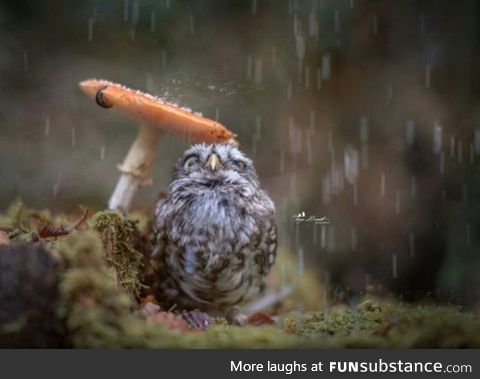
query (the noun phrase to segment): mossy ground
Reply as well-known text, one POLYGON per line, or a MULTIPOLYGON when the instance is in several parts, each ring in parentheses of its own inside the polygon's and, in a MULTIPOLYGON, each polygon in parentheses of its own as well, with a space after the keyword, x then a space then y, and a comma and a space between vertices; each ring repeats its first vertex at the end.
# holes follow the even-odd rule
MULTIPOLYGON (((139 312, 136 301, 143 287, 141 272, 142 264, 141 246, 138 242, 146 218, 135 222, 115 212, 99 212, 80 227, 61 237, 38 239, 36 231, 41 223, 62 226, 71 225, 71 218, 63 215, 55 216, 47 212, 31 211, 17 201, 0 219, 0 226, 10 236, 10 245, 23 242, 43 244, 60 263, 60 280, 56 319, 51 321, 61 323, 65 330, 65 346, 73 347, 136 348, 265 348, 304 347, 327 348, 362 347, 397 347, 440 348, 480 347, 480 314, 465 311, 457 307, 431 304, 406 304, 394 299, 365 298, 356 306, 338 305, 325 310, 315 310, 315 304, 321 305, 324 292, 312 273, 306 273, 304 282, 299 283, 293 298, 280 308, 276 324, 265 326, 232 326, 222 319, 217 319, 216 324, 205 331, 184 331, 172 330, 163 325, 146 322, 139 312), (299 316, 291 305, 299 300, 311 310, 299 316)), ((288 256, 284 255, 282 259, 288 265, 288 256)), ((274 273, 273 284, 278 281, 274 273)))

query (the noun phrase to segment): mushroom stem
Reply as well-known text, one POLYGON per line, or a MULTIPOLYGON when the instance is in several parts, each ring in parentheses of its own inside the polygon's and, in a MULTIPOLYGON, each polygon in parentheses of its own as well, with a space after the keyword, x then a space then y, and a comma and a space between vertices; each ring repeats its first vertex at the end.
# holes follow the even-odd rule
POLYGON ((123 212, 128 212, 135 194, 140 187, 152 184, 150 173, 154 162, 157 143, 162 133, 160 130, 141 124, 137 137, 130 149, 124 161, 118 167, 121 172, 119 180, 109 200, 109 209, 116 210, 123 212))

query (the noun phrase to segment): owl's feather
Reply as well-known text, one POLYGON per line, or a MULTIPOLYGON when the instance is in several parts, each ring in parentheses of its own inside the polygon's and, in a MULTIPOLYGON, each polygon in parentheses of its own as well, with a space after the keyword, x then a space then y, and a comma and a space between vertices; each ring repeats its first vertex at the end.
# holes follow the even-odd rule
POLYGON ((169 194, 156 205, 155 224, 157 243, 153 256, 158 272, 158 297, 168 305, 176 304, 184 309, 223 310, 249 302, 264 291, 264 279, 275 259, 277 241, 273 202, 261 188, 251 160, 247 158, 233 145, 193 145, 177 163, 169 194), (214 170, 208 165, 209 157, 216 153, 221 166, 214 170))

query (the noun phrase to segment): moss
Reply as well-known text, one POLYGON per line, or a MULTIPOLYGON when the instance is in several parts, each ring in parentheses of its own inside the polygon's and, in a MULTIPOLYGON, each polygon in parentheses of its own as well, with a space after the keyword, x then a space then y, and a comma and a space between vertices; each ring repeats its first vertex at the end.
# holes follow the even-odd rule
POLYGON ((303 341, 297 337, 289 335, 277 327, 271 326, 254 327, 254 326, 241 327, 237 326, 218 326, 209 328, 199 340, 203 344, 198 347, 217 348, 276 348, 299 347, 302 345, 303 341))
MULTIPOLYGON (((54 215, 48 210, 36 210, 26 207, 21 199, 16 199, 8 208, 4 214, 0 214, 0 228, 7 231, 9 239, 15 243, 31 242, 39 240, 38 232, 45 226, 49 226, 57 228, 63 227, 67 227, 72 222, 67 216, 62 214, 58 215, 54 215)), ((42 242, 48 247, 53 247, 58 239, 50 237, 42 242)))
POLYGON ((137 300, 143 287, 141 280, 141 269, 143 256, 134 246, 135 238, 138 233, 135 221, 126 218, 118 212, 112 211, 106 211, 102 212, 98 212, 92 219, 90 223, 92 229, 100 235, 103 245, 107 261, 115 271, 117 283, 128 295, 137 300))
POLYGON ((382 347, 415 348, 445 348, 480 347, 480 323, 477 315, 473 313, 463 312, 456 307, 448 306, 407 304, 394 300, 367 299, 355 307, 336 307, 326 312, 315 312, 306 314, 303 318, 288 315, 283 321, 283 328, 290 333, 305 337, 316 344, 328 347, 382 347))
MULTIPOLYGON (((431 304, 407 304, 394 299, 367 298, 356 306, 336 306, 325 310, 321 310, 323 292, 321 284, 311 272, 303 276, 309 279, 302 282, 293 298, 280 308, 282 316, 276 325, 239 327, 230 325, 223 318, 215 318, 216 325, 203 332, 185 332, 170 330, 163 325, 148 323, 139 313, 135 298, 142 286, 140 273, 142 252, 136 243, 139 231, 137 223, 115 212, 98 212, 89 223, 89 229, 70 232, 70 235, 43 241, 58 261, 59 283, 59 300, 55 302, 56 312, 53 321, 65 326, 63 346, 109 348, 259 348, 308 347, 331 348, 356 347, 410 347, 435 348, 480 347, 480 318, 478 312, 468 312, 456 307, 431 304), (289 313, 297 308, 299 302, 305 304, 305 309, 315 309, 302 315, 289 313)), ((35 230, 39 214, 47 222, 57 225, 64 225, 68 217, 51 215, 48 211, 42 212, 31 211, 17 204, 9 210, 7 215, 0 217, 10 227, 21 228, 26 235, 35 230)), ((22 327, 21 315, 7 325, 8 330, 22 327)), ((279 268, 273 275, 273 285, 280 283, 279 268)))
POLYGON ((288 346, 295 343, 295 339, 276 327, 258 328, 253 327, 245 328, 230 326, 222 319, 217 319, 217 325, 206 332, 185 333, 169 330, 161 325, 148 324, 137 312, 132 312, 133 303, 129 297, 117 289, 114 275, 103 259, 103 243, 98 235, 92 232, 75 232, 63 239, 57 251, 63 259, 64 267, 60 286, 62 302, 59 308, 59 317, 65 317, 71 345, 77 347, 93 347, 98 348, 107 347, 180 348, 184 347, 199 348, 226 347, 256 347, 265 346, 274 347, 288 346))
POLYGON ((86 232, 75 232, 63 239, 57 251, 63 259, 65 265, 60 287, 62 302, 59 308, 59 316, 65 317, 71 346, 77 347, 92 347, 96 348, 119 347, 145 347, 155 334, 153 329, 138 315, 132 311, 134 304, 130 296, 117 288, 115 272, 109 267, 103 257, 103 242, 97 233, 90 231, 86 232))
POLYGON ((0 215, 0 227, 5 228, 9 228, 18 227, 21 223, 22 220, 21 213, 23 209, 23 203, 20 199, 16 199, 7 209, 3 215, 0 215))
POLYGON ((147 324, 132 308, 132 300, 116 288, 114 277, 102 257, 103 245, 97 234, 89 232, 75 233, 63 240, 60 252, 65 257, 67 265, 62 282, 62 297, 65 302, 64 311, 74 347, 131 347, 154 348, 257 348, 312 347, 329 348, 352 347, 480 347, 479 317, 454 307, 427 305, 410 305, 393 300, 367 299, 355 307, 337 306, 325 312, 310 312, 301 317, 297 315, 284 316, 277 326, 241 327, 229 325, 222 317, 215 319, 216 325, 205 332, 187 333, 168 330, 161 325, 147 324))
POLYGON ((0 216, 0 227, 7 232, 10 240, 25 242, 30 238, 30 228, 28 224, 26 226, 27 212, 21 199, 16 199, 8 208, 5 213, 6 214, 0 216))

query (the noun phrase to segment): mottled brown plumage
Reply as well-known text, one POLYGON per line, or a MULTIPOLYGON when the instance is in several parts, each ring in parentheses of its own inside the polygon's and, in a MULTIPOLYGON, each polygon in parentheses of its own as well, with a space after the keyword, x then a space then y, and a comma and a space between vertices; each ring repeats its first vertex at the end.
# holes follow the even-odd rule
POLYGON ((158 298, 168 307, 174 304, 183 309, 198 309, 209 312, 224 314, 258 297, 264 290, 264 279, 275 259, 277 241, 273 202, 261 188, 251 161, 233 145, 214 145, 198 144, 188 149, 176 165, 174 177, 167 197, 159 201, 155 214, 156 247, 152 255, 152 261, 158 279, 156 289, 158 298))

